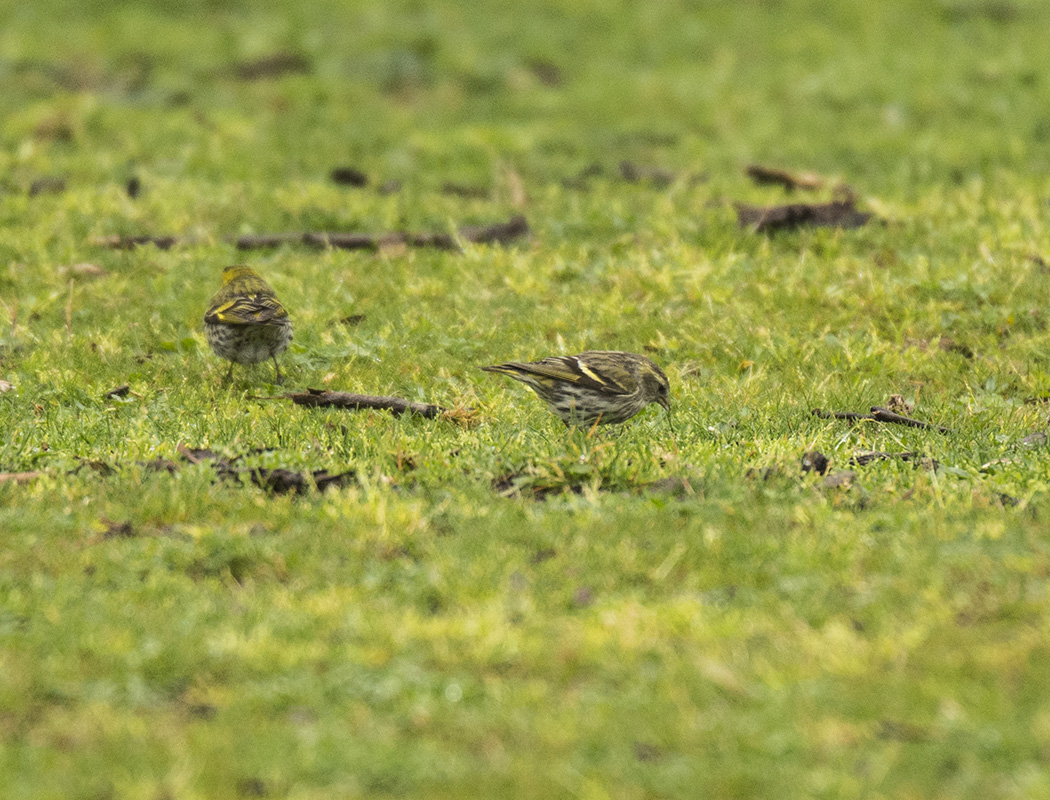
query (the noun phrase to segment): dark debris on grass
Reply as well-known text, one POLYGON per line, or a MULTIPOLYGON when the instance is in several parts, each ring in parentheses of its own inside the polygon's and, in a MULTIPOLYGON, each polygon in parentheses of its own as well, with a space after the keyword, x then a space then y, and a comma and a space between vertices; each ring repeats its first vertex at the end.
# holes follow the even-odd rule
POLYGON ((488 199, 491 193, 489 188, 479 185, 465 184, 453 182, 444 182, 440 190, 442 194, 467 199, 488 199))
POLYGON ((312 71, 312 66, 309 60, 302 54, 289 51, 281 51, 254 59, 235 63, 229 68, 229 74, 241 80, 250 81, 278 78, 290 74, 306 74, 312 71))
POLYGON ((330 180, 338 185, 342 185, 357 188, 362 188, 367 186, 370 182, 367 174, 356 168, 348 166, 340 166, 332 169, 329 174, 330 180))
POLYGON ((526 66, 541 84, 549 88, 556 88, 561 86, 564 82, 564 74, 561 68, 556 64, 543 58, 534 58, 526 61, 526 66))
POLYGON ((622 161, 619 166, 620 175, 622 179, 630 183, 649 182, 658 187, 667 187, 677 178, 673 171, 658 167, 641 165, 628 161, 622 161))
MULTIPOLYGON (((582 494, 585 486, 590 485, 595 474, 589 472, 581 475, 538 475, 528 468, 501 473, 491 481, 491 490, 504 497, 516 497, 538 501, 544 501, 554 496, 569 494, 582 494)), ((603 492, 636 492, 653 495, 664 495, 679 499, 697 496, 698 492, 688 477, 669 476, 657 480, 632 486, 618 482, 603 482, 597 489, 603 492)))
POLYGON ((774 233, 799 229, 805 227, 827 227, 849 229, 861 227, 873 219, 873 214, 857 210, 853 197, 824 203, 798 203, 763 207, 737 203, 738 225, 755 233, 774 233))
POLYGON ((65 178, 58 176, 43 176, 32 181, 29 187, 28 194, 32 197, 47 194, 58 194, 64 192, 68 186, 65 178))
MULTIPOLYGON (((515 215, 505 221, 484 225, 471 225, 460 227, 458 235, 439 231, 408 232, 398 231, 375 234, 355 232, 285 232, 253 234, 227 238, 240 250, 252 250, 299 244, 320 249, 326 248, 376 251, 386 247, 401 246, 420 248, 432 248, 456 252, 461 250, 460 241, 476 244, 506 245, 527 235, 531 230, 525 216, 515 215)), ((164 251, 178 245, 192 245, 200 242, 196 238, 167 235, 113 235, 92 239, 90 243, 95 246, 110 249, 125 250, 147 245, 152 245, 164 251)))
POLYGON ((805 453, 802 458, 801 465, 803 473, 814 472, 819 475, 823 475, 827 473, 829 468, 829 460, 826 455, 819 451, 813 450, 805 453))
POLYGON ((265 449, 227 458, 207 449, 188 448, 180 446, 179 451, 185 460, 193 464, 210 463, 221 479, 232 478, 243 481, 247 477, 254 485, 276 494, 294 493, 298 494, 306 492, 313 488, 323 491, 333 486, 338 487, 350 484, 356 479, 356 472, 352 470, 343 473, 331 474, 326 470, 316 470, 307 473, 303 473, 283 468, 238 467, 237 462, 246 456, 258 452, 267 452, 265 449))
POLYGON ((941 464, 935 459, 928 457, 917 451, 892 452, 874 451, 857 451, 849 460, 850 466, 862 466, 881 461, 896 460, 911 463, 916 467, 925 469, 929 471, 937 471, 941 464))
MULTIPOLYGON (((159 457, 148 461, 135 462, 141 467, 151 472, 166 472, 173 475, 188 464, 210 464, 220 480, 233 479, 242 482, 246 481, 275 494, 295 493, 300 494, 316 489, 323 491, 329 488, 349 485, 356 480, 356 472, 352 470, 334 474, 324 470, 301 472, 284 468, 247 467, 240 464, 244 458, 273 450, 266 448, 257 448, 238 455, 227 457, 206 448, 192 448, 179 444, 178 451, 182 460, 176 461, 159 457)), ((80 459, 80 465, 71 472, 77 473, 84 467, 103 477, 108 477, 118 472, 115 467, 103 461, 91 459, 80 459)), ((27 473, 0 473, 0 482, 7 480, 25 482, 44 476, 43 470, 27 473)))

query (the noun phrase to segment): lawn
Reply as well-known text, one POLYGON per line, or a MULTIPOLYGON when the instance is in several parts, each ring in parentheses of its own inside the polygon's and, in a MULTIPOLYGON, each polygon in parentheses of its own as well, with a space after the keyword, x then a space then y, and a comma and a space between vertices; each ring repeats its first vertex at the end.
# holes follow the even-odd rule
POLYGON ((1050 796, 1050 328, 1050 5, 1019 0, 533 2, 84 2, 1 3, 0 74, 0 793, 4 799, 389 798, 1025 798, 1050 796), (616 429, 568 430, 523 386, 479 366, 610 348, 648 354, 671 379, 672 414, 654 405, 616 429), (227 371, 205 342, 202 317, 226 264, 248 263, 273 285, 296 327, 277 387, 270 364, 227 371), (738 222, 737 204, 821 203, 850 196, 871 221, 859 228, 805 227, 768 233, 738 222), (283 395, 311 388, 399 397, 452 410, 436 417, 299 406, 283 395), (745 172, 752 163, 821 176, 818 189, 757 185, 745 172), (529 232, 506 242, 476 241, 462 230, 520 217, 529 232), (929 427, 814 415, 812 411, 867 413, 888 404, 929 427), (300 233, 358 234, 368 247, 335 249, 300 233), (275 246, 238 250, 237 237, 296 233, 275 246), (830 460, 826 473, 802 468, 815 450, 830 460))

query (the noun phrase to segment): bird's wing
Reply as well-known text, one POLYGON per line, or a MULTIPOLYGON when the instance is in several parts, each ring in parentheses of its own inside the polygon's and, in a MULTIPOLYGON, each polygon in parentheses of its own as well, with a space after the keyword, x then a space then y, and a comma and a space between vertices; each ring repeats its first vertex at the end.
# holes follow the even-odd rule
POLYGON ((205 316, 205 322, 212 324, 219 323, 229 325, 242 325, 266 323, 274 320, 286 318, 287 313, 283 306, 274 298, 264 295, 255 294, 239 296, 210 308, 205 316))
POLYGON ((576 356, 561 356, 548 358, 537 362, 521 363, 509 363, 502 366, 525 373, 567 382, 611 395, 630 395, 630 391, 608 376, 603 374, 576 356))

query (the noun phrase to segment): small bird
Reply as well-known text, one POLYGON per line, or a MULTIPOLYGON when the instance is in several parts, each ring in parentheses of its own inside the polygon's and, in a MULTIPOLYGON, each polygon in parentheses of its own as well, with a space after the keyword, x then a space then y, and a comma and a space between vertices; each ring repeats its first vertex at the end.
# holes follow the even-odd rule
POLYGON ((670 412, 670 404, 668 379, 660 368, 645 356, 620 351, 587 351, 577 355, 550 357, 539 361, 523 363, 514 362, 482 367, 486 371, 505 374, 528 385, 567 426, 586 426, 621 423, 631 418, 650 403, 658 403, 670 412))
POLYGON ((231 380, 234 363, 253 364, 273 358, 277 384, 283 380, 275 357, 285 351, 293 337, 293 329, 286 310, 276 296, 272 288, 252 269, 243 265, 225 267, 222 274, 222 286, 212 299, 204 318, 204 325, 207 341, 215 354, 231 362, 226 380, 231 380))

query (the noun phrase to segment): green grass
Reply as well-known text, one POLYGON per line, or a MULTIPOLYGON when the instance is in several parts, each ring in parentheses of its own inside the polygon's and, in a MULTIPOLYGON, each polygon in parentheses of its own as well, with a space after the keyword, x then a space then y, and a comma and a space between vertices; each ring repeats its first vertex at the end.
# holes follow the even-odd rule
POLYGON ((1048 394, 1050 258, 1050 65, 1045 56, 1050 10, 1041 2, 771 2, 527 3, 182 3, 4 3, 0 42, 0 380, 0 471, 40 474, 0 484, 0 788, 3 798, 709 797, 1022 798, 1050 795, 1050 537, 1050 451, 1019 440, 1047 427, 1047 405, 1024 402, 1048 394), (392 395, 477 409, 477 425, 364 412, 308 410, 276 399, 269 365, 238 371, 232 387, 205 342, 200 320, 223 266, 246 258, 275 288, 296 324, 285 385, 392 395), (571 434, 523 387, 476 366, 592 348, 647 352, 672 380, 673 428, 655 406, 613 433, 571 434), (816 171, 849 184, 882 222, 853 231, 809 230, 768 238, 737 228, 732 202, 784 203, 781 190, 752 186, 742 171, 751 160, 816 171), (439 230, 500 220, 525 213, 532 236, 510 247, 358 252, 281 248, 241 255, 224 238, 249 232, 439 230), (352 486, 278 496, 180 460, 179 445, 210 448, 249 466, 356 472, 352 486), (898 393, 951 433, 816 419, 810 409, 865 411, 898 393), (278 52, 301 54, 308 71, 260 80, 238 79, 230 67, 278 52), (97 237, 142 233, 187 236, 185 246, 114 251, 91 244, 97 237), (800 470, 802 453, 817 448, 855 479, 838 488, 800 470), (936 472, 896 460, 849 468, 858 450, 918 451, 940 463, 936 472), (676 171, 670 187, 621 180, 623 160, 676 171), (358 166, 374 180, 365 190, 335 186, 326 176, 337 165, 358 166), (487 187, 488 199, 443 194, 447 182, 487 187), (65 177, 65 192, 28 194, 42 176, 65 177), (131 174, 143 180, 138 200, 123 191, 131 174), (181 463, 173 473, 148 467, 158 457, 181 463), (571 184, 592 163, 602 174, 571 184))

